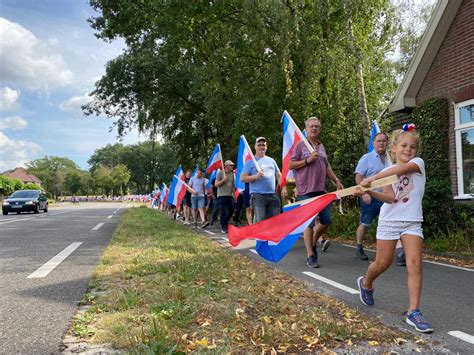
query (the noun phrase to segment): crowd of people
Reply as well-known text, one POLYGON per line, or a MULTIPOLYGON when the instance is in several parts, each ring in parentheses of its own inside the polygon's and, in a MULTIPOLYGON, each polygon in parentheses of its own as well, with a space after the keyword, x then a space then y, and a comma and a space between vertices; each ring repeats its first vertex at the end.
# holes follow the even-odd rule
MULTIPOLYGON (((354 173, 356 185, 367 187, 375 180, 395 174, 400 178, 397 184, 364 192, 360 187, 355 194, 360 197, 360 223, 355 233, 357 245, 355 256, 362 260, 369 260, 363 248, 363 241, 371 224, 378 218, 376 256, 374 261, 369 266, 366 274, 357 280, 361 302, 368 306, 374 305, 373 283, 392 263, 394 252, 397 258, 397 265, 407 266, 409 298, 406 322, 421 332, 432 332, 432 327, 424 319, 419 309, 422 283, 422 245, 423 241, 422 224, 423 217, 421 207, 426 178, 423 160, 416 156, 421 142, 413 124, 393 133, 390 149, 396 160, 393 165, 388 155, 389 136, 382 132, 376 134, 372 141, 374 149, 360 158, 354 173)), ((198 212, 203 228, 216 223, 219 208, 221 232, 227 234, 229 221, 233 217, 234 224, 239 225, 241 212, 244 207, 247 224, 257 223, 281 213, 282 202, 300 201, 327 194, 326 183, 330 180, 338 190, 345 188, 331 167, 324 145, 319 139, 322 124, 317 117, 311 117, 305 121, 306 138, 296 144, 291 155, 289 167, 294 173, 294 180, 279 190, 281 173, 275 160, 267 155, 269 141, 264 137, 258 137, 255 141, 254 159, 247 161, 240 176, 241 181, 245 183, 245 189, 236 198, 234 189, 235 183, 234 164, 230 159, 225 162, 210 185, 200 169, 192 179, 190 169, 186 172, 185 181, 191 188, 183 199, 181 211, 186 224, 190 224, 191 214, 196 227, 198 212), (210 222, 206 219, 210 210, 210 222)), ((323 236, 332 223, 330 203, 318 215, 303 233, 307 267, 319 268, 318 246, 323 253, 329 249, 330 241, 323 236)), ((171 215, 176 218, 176 209, 171 208, 171 215)))

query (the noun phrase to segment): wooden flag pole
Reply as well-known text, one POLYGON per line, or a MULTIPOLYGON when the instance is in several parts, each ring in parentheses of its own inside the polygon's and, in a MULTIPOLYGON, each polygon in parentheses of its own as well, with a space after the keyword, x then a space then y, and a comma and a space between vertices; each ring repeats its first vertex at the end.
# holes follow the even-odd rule
POLYGON ((242 137, 246 146, 250 153, 252 161, 253 161, 258 172, 262 172, 262 170, 255 157, 252 150, 251 149, 244 135, 240 136, 242 137))
MULTIPOLYGON (((336 193, 338 197, 345 197, 354 194, 357 188, 360 187, 363 191, 367 191, 384 186, 393 184, 398 182, 398 178, 397 175, 391 175, 391 176, 379 179, 372 182, 369 187, 362 187, 359 185, 354 186, 344 189, 333 192, 331 193, 336 193)), ((317 196, 312 198, 297 202, 284 206, 286 208, 293 205, 304 205, 311 202, 320 197, 321 196, 317 196)))

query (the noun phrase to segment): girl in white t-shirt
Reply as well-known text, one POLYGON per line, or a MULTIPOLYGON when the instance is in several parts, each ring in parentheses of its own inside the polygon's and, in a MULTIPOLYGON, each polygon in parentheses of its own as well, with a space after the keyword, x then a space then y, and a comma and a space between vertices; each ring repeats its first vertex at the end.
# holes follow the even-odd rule
MULTIPOLYGON (((419 309, 420 298, 422 286, 422 252, 423 242, 422 223, 423 219, 422 208, 422 200, 424 193, 426 178, 424 161, 416 155, 420 147, 420 138, 413 124, 404 125, 404 129, 395 131, 392 138, 392 152, 396 158, 396 163, 375 175, 363 180, 360 185, 367 186, 374 180, 396 174, 399 179, 398 183, 384 187, 383 192, 367 191, 371 196, 384 202, 380 212, 377 233, 377 250, 375 262, 371 263, 365 276, 359 277, 357 282, 360 292, 360 299, 365 305, 372 306, 374 303, 372 286, 375 279, 388 269, 392 262, 394 252, 398 239, 402 242, 405 253, 408 276, 409 307, 407 313, 406 322, 420 332, 432 332, 433 328, 424 319, 419 309)), ((359 190, 357 195, 363 195, 363 191, 359 190)))

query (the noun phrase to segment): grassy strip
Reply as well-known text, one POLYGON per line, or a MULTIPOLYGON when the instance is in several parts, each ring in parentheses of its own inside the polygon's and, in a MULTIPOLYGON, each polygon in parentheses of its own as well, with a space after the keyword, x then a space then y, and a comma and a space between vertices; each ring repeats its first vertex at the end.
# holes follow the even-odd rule
POLYGON ((115 348, 126 349, 135 353, 149 352, 158 353, 189 351, 236 352, 280 352, 323 351, 336 348, 357 351, 357 346, 399 344, 415 338, 394 328, 389 328, 349 308, 341 302, 312 291, 302 282, 238 254, 230 252, 216 243, 177 224, 158 212, 145 208, 134 208, 125 214, 93 278, 90 289, 83 302, 92 306, 86 313, 75 319, 72 328, 75 335, 91 343, 110 343, 115 348))

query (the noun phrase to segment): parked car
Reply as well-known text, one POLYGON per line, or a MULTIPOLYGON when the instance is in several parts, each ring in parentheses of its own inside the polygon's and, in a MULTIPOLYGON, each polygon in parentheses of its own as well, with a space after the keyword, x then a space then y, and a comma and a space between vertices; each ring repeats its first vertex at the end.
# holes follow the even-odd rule
POLYGON ((3 201, 2 205, 2 209, 3 215, 7 215, 10 212, 14 212, 18 213, 22 212, 33 211, 34 213, 38 213, 42 209, 45 213, 48 212, 48 201, 46 195, 42 191, 38 190, 20 190, 13 193, 10 197, 3 201))

